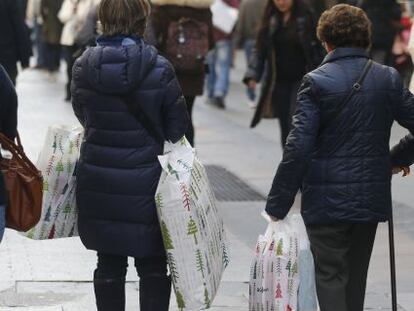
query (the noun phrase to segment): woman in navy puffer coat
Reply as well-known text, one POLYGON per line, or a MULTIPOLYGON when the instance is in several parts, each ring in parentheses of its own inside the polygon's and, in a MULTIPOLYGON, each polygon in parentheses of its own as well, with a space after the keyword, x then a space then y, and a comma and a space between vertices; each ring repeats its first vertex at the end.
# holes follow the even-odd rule
POLYGON ((378 223, 389 220, 392 212, 391 185, 391 171, 398 164, 391 158, 389 144, 391 128, 395 120, 414 134, 414 96, 405 88, 397 71, 392 68, 375 63, 368 70, 362 85, 351 98, 345 101, 370 62, 367 50, 370 45, 370 22, 362 10, 348 5, 338 5, 323 14, 318 27, 318 36, 330 52, 320 67, 305 76, 298 97, 298 108, 293 119, 293 125, 285 147, 283 159, 278 169, 268 200, 266 210, 274 219, 283 219, 289 211, 300 187, 302 191, 302 213, 308 232, 315 261, 318 296, 321 311, 363 311, 366 278, 378 223), (338 109, 345 100, 344 110, 338 109))
POLYGON ((161 171, 157 156, 163 154, 163 146, 131 111, 136 111, 136 105, 143 111, 142 115, 166 141, 177 142, 185 133, 189 124, 185 105, 180 88, 171 65, 139 37, 145 28, 145 21, 150 11, 150 4, 145 0, 104 0, 101 4, 99 13, 104 35, 98 39, 98 46, 87 50, 74 66, 72 91, 74 112, 86 130, 77 171, 78 184, 77 199, 79 210, 79 230, 81 239, 87 248, 98 251, 98 267, 95 273, 94 281, 98 310, 122 311, 125 307, 125 278, 128 256, 134 257, 140 280, 140 296, 141 310, 168 310, 171 283, 167 276, 165 255, 154 198, 161 171))

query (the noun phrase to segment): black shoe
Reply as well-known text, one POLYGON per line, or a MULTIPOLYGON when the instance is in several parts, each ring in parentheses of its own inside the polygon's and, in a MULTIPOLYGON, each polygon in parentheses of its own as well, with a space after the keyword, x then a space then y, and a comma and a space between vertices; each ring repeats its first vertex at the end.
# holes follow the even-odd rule
POLYGON ((171 291, 171 278, 167 276, 152 276, 150 277, 145 277, 140 279, 140 285, 139 283, 140 291, 140 311, 167 311, 169 310, 171 291))
POLYGON ((214 98, 215 106, 220 109, 225 109, 226 107, 225 108, 225 103, 223 97, 216 97, 214 98))
POLYGON ((125 278, 113 279, 99 279, 95 270, 94 281, 94 286, 96 301, 97 311, 125 311, 125 278))
POLYGON ((225 105, 224 100, 222 97, 214 97, 212 98, 208 98, 207 103, 208 104, 217 108, 221 109, 225 109, 225 105))

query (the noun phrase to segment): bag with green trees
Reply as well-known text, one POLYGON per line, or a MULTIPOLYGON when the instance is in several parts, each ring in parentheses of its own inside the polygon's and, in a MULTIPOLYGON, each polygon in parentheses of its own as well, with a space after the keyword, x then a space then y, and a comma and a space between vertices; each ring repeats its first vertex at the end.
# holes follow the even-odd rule
POLYGON ((229 262, 227 242, 222 219, 219 214, 216 204, 216 200, 211 188, 205 169, 197 157, 194 150, 184 137, 179 143, 173 145, 168 143, 165 149, 170 151, 159 157, 160 162, 163 169, 156 195, 157 210, 171 275, 176 295, 179 311, 209 309, 216 294, 224 271, 229 262))

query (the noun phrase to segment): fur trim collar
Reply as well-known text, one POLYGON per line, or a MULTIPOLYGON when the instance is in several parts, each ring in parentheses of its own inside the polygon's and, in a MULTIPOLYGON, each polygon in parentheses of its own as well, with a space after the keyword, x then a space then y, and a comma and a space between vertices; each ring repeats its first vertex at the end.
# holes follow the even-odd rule
POLYGON ((214 2, 214 0, 151 0, 152 4, 159 6, 172 5, 187 7, 197 8, 201 9, 202 8, 210 8, 210 7, 214 2))

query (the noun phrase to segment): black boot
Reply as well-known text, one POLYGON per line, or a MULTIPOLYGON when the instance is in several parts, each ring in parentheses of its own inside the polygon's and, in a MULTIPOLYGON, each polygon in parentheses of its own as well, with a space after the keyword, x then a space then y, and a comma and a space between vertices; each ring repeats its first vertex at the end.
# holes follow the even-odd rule
POLYGON ((100 311, 125 311, 125 278, 113 279, 100 279, 95 270, 94 281, 94 287, 96 300, 97 310, 100 311))
POLYGON ((140 278, 140 311, 168 311, 170 302, 171 290, 171 281, 170 277, 164 276, 151 276, 151 277, 140 278))

